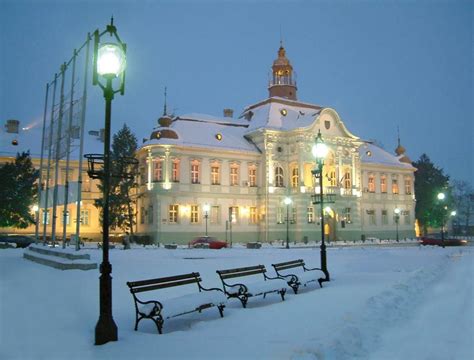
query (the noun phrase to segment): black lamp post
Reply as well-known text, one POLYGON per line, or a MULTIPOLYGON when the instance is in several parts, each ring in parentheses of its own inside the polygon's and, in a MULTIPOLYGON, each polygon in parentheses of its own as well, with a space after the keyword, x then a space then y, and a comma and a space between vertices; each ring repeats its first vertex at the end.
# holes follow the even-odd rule
POLYGON ((103 91, 105 102, 104 154, 103 159, 103 169, 98 177, 102 178, 103 186, 103 240, 102 244, 103 258, 100 268, 100 312, 99 319, 95 328, 95 344, 98 345, 104 344, 110 341, 117 341, 117 328, 112 315, 112 279, 110 275, 112 271, 112 267, 109 261, 109 204, 110 182, 110 143, 111 121, 111 106, 113 98, 116 93, 124 94, 125 64, 126 66, 126 46, 120 39, 118 35, 112 19, 110 23, 103 32, 95 31, 94 36, 93 84, 98 85, 103 91), (108 33, 114 42, 100 43, 101 37, 108 33), (120 86, 118 90, 114 90, 112 86, 113 80, 118 77, 120 80, 120 86), (106 83, 104 86, 99 79, 99 76, 105 79, 106 83))
POLYGON ((318 131, 318 134, 315 140, 315 143, 312 148, 312 153, 316 160, 317 166, 312 172, 319 180, 320 193, 319 194, 320 211, 321 223, 321 244, 320 248, 321 262, 321 269, 325 275, 325 279, 319 279, 320 284, 323 282, 330 281, 330 275, 327 269, 326 247, 325 240, 324 208, 323 181, 323 172, 324 160, 327 155, 329 150, 327 146, 324 142, 321 135, 321 131, 318 131))
POLYGON ((396 231, 396 241, 399 242, 399 225, 400 213, 400 209, 398 208, 397 207, 394 211, 395 215, 396 231))
POLYGON ((205 224, 205 235, 207 238, 208 234, 208 221, 210 206, 209 204, 205 204, 203 207, 204 212, 205 224))
POLYGON ((289 221, 290 223, 289 214, 289 207, 292 202, 291 198, 287 197, 284 200, 284 202, 286 206, 286 245, 286 249, 289 249, 289 221))
MULTIPOLYGON (((443 249, 445 247, 444 240, 444 235, 445 217, 445 208, 442 208, 442 212, 441 213, 442 217, 441 232, 441 241, 443 249)), ((444 193, 441 192, 437 194, 437 198, 441 203, 445 200, 445 196, 446 197, 444 193)))

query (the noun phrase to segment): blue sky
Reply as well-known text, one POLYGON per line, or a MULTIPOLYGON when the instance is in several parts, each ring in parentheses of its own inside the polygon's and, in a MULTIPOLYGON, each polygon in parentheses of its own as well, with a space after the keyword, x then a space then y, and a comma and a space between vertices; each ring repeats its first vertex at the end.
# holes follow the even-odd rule
MULTIPOLYGON (((224 107, 234 108, 238 114, 245 106, 266 99, 268 74, 279 47, 281 25, 284 46, 298 76, 298 100, 335 108, 350 131, 364 139, 376 139, 390 152, 396 147, 398 125, 402 142, 413 161, 425 152, 454 179, 473 181, 473 1, 467 1, 219 1, 84 1, 0 0, 0 38, 2 46, 0 60, 0 121, 13 118, 28 124, 42 117, 45 83, 50 81, 62 62, 69 59, 74 48, 82 44, 88 32, 106 26, 112 14, 121 36, 128 46, 128 60, 126 94, 113 100, 114 131, 126 121, 140 139, 149 135, 163 109, 163 87, 168 86, 168 108, 179 114, 194 112, 221 115, 224 107)), ((95 124, 103 122, 103 100, 99 89, 90 87, 88 115, 95 124)))

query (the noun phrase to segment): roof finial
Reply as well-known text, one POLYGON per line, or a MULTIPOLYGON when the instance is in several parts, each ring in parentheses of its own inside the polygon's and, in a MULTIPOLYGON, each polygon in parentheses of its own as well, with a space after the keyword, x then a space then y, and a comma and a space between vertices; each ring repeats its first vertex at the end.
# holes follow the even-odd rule
POLYGON ((400 148, 400 136, 399 127, 397 124, 397 128, 398 140, 398 145, 400 148))
POLYGON ((111 21, 110 25, 113 25, 113 19, 114 21, 113 16, 112 14, 111 19, 111 21))
POLYGON ((164 92, 164 108, 163 115, 167 115, 167 88, 165 85, 164 92))
POLYGON ((280 23, 280 47, 283 47, 282 30, 282 27, 280 23))

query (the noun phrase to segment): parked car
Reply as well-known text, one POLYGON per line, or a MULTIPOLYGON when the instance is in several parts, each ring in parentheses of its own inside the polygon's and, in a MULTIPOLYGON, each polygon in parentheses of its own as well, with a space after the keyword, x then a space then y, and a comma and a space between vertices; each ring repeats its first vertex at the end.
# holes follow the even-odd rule
POLYGON ((217 240, 216 238, 207 236, 203 236, 195 238, 188 244, 190 248, 203 248, 218 249, 225 248, 227 247, 227 243, 223 241, 217 240))
POLYGON ((468 241, 464 239, 445 238, 444 241, 438 236, 432 236, 428 237, 421 237, 420 241, 420 245, 427 246, 425 245, 442 246, 444 242, 444 246, 463 246, 468 245, 468 241))

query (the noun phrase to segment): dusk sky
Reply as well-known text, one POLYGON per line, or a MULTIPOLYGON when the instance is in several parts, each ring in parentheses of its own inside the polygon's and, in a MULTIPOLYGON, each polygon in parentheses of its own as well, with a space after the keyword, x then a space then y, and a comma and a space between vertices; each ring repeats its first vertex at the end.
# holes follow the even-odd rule
MULTIPOLYGON (((83 43, 88 32, 104 28, 113 14, 120 36, 128 45, 126 94, 114 100, 112 114, 114 132, 126 121, 140 140, 149 136, 163 110, 163 88, 168 86, 168 109, 177 115, 193 112, 221 116, 223 108, 233 108, 238 116, 243 108, 268 97, 267 82, 272 62, 276 58, 280 40, 280 28, 287 55, 298 75, 298 100, 334 108, 352 133, 366 140, 375 139, 392 153, 397 144, 397 125, 408 156, 415 161, 424 152, 453 179, 473 181, 473 1, 198 1, 85 1, 0 0, 0 118, 2 126, 7 119, 18 119, 24 124, 38 123, 43 114, 45 86, 59 70, 60 64, 70 58, 74 49, 83 43)), ((90 86, 89 94, 88 129, 104 123, 102 91, 90 86)))

